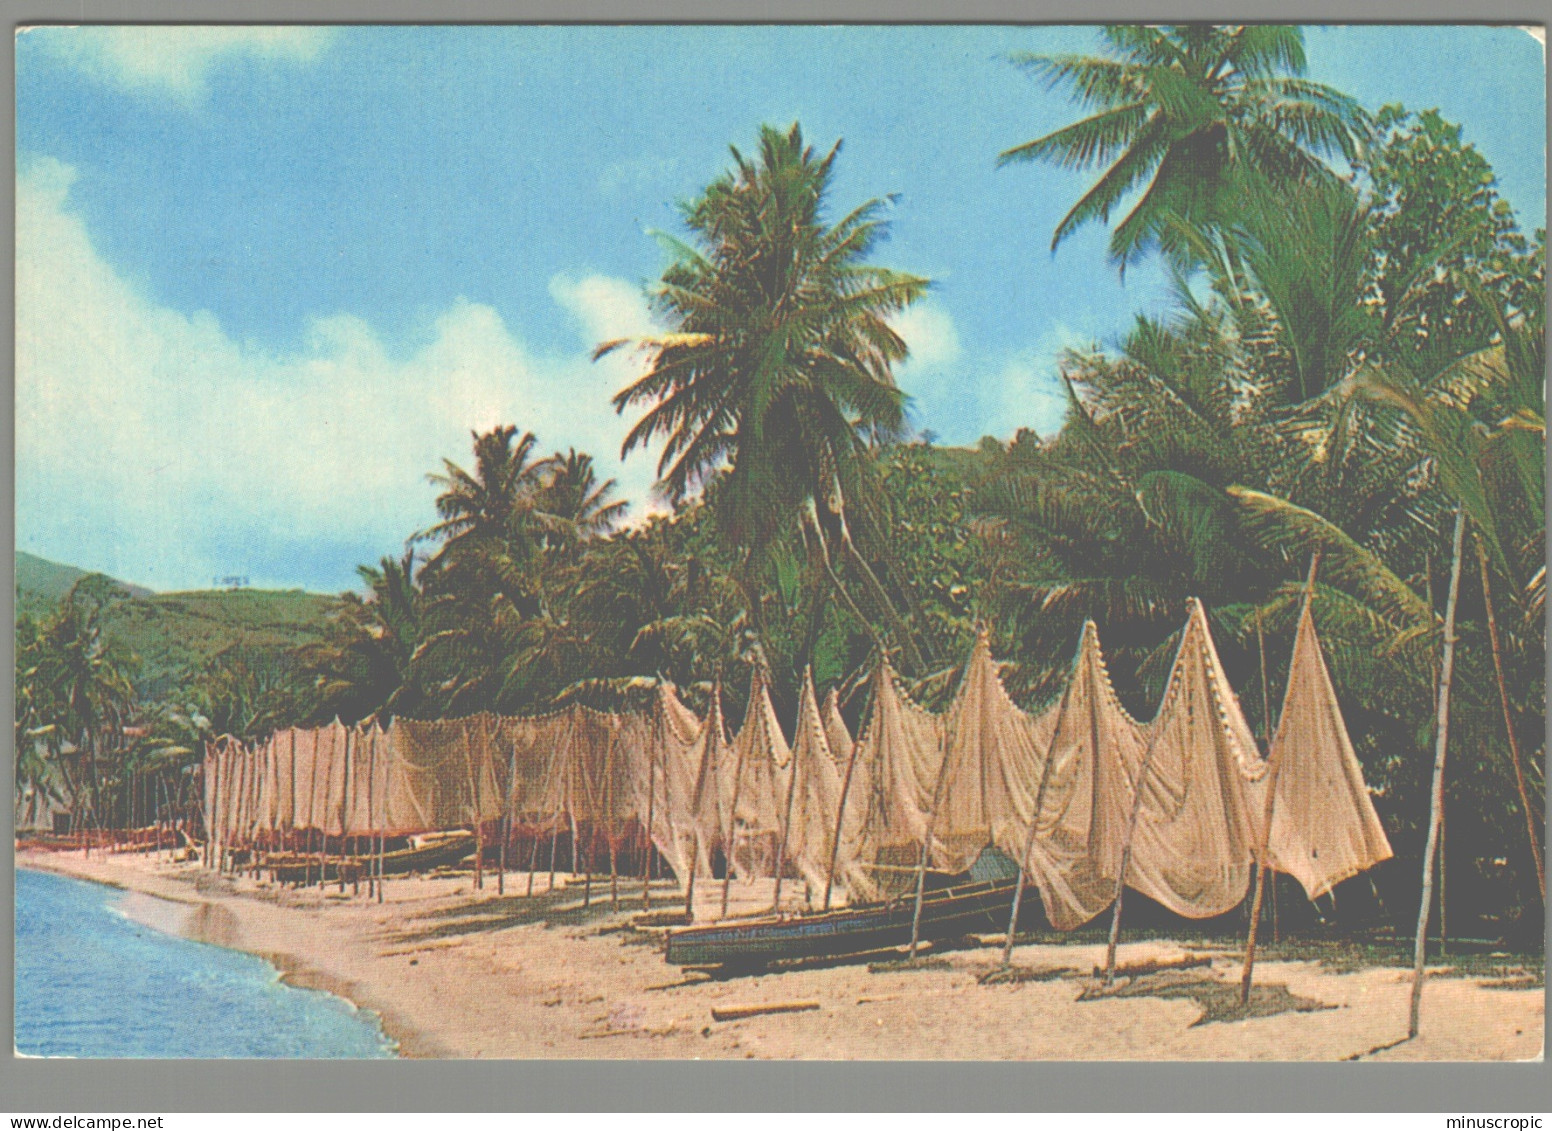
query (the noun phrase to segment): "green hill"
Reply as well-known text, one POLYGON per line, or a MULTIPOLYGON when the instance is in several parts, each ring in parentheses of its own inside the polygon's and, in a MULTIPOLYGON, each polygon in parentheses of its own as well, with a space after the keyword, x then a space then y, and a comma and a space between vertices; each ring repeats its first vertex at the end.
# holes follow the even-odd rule
MULTIPOLYGON (((15 583, 17 594, 17 613, 38 616, 55 606, 79 579, 88 575, 88 571, 47 560, 19 550, 15 556, 15 583)), ((150 597, 153 591, 109 578, 113 583, 135 597, 150 597)))
MULTIPOLYGON (((266 652, 282 652, 321 638, 328 617, 342 605, 338 597, 295 590, 201 590, 160 594, 125 584, 126 598, 114 604, 105 615, 105 630, 138 658, 135 683, 142 698, 161 698, 173 689, 181 676, 227 648, 240 645, 266 652)), ((18 613, 42 614, 52 607, 86 571, 19 552, 17 556, 18 613)))

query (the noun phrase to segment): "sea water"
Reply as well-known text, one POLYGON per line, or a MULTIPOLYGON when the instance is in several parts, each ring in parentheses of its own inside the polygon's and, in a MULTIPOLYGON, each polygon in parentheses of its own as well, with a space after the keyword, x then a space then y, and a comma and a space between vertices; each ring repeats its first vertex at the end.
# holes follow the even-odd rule
POLYGON ((18 1052, 29 1055, 91 1057, 364 1058, 394 1056, 394 1048, 373 1015, 336 996, 284 985, 276 968, 256 956, 182 939, 134 922, 117 909, 125 894, 115 888, 20 868, 16 871, 15 1045, 18 1052))

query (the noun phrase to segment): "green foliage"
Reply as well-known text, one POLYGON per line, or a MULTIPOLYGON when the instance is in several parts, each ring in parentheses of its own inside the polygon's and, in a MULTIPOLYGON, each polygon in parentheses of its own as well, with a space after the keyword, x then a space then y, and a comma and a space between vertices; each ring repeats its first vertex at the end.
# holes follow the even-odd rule
POLYGON ((1374 120, 1379 139, 1356 168, 1371 197, 1372 283, 1397 326, 1392 341, 1418 372, 1435 372, 1453 359, 1438 348, 1445 343, 1466 352, 1488 346, 1498 327, 1470 293, 1468 279, 1516 312, 1535 308, 1544 301, 1544 232, 1538 232, 1533 243, 1520 233, 1511 205, 1498 195, 1496 177, 1482 153, 1463 140, 1460 126, 1445 121, 1436 110, 1413 112, 1394 104, 1383 107, 1374 120), (1403 306, 1400 299, 1421 273, 1425 275, 1417 294, 1403 306))
POLYGON ((1063 218, 1053 234, 1052 250, 1081 225, 1097 220, 1103 224, 1128 198, 1135 201, 1111 234, 1111 258, 1123 268, 1159 247, 1178 255, 1189 250, 1171 223, 1177 218, 1208 225, 1234 214, 1233 182, 1243 170, 1255 171, 1281 184, 1329 176, 1317 157, 1335 153, 1351 159, 1358 154, 1369 129, 1367 116, 1351 97, 1300 77, 1305 69, 1302 30, 1294 26, 1189 24, 1158 27, 1107 25, 1101 30, 1106 56, 1016 56, 1014 62, 1052 87, 1064 87, 1092 116, 1001 153, 998 164, 1043 160, 1072 169, 1108 168, 1063 218))

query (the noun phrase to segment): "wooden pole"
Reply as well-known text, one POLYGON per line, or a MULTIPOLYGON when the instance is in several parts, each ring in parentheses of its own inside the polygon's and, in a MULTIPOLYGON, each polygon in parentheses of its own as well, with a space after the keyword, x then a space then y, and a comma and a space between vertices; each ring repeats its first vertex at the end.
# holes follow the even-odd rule
POLYGON ((1413 983, 1410 1001, 1408 1037, 1416 1037, 1419 1031, 1420 1009, 1425 972, 1425 950, 1443 797, 1444 775, 1447 749, 1450 697, 1456 639, 1455 624, 1465 521, 1464 507, 1458 507, 1453 537, 1453 556, 1450 585, 1447 599, 1436 722, 1435 755, 1431 795, 1431 814, 1423 862, 1422 889, 1414 951, 1413 983))
POLYGON ((542 838, 536 827, 531 838, 532 842, 529 864, 526 897, 532 897, 533 893, 539 848, 542 838))
POLYGON ((345 739, 342 760, 342 792, 340 806, 341 856, 338 868, 339 892, 343 894, 346 883, 344 857, 348 849, 349 820, 352 776, 351 767, 351 743, 352 731, 347 729, 345 733, 345 739))
POLYGON ((511 838, 512 828, 511 814, 513 794, 515 789, 516 755, 516 742, 510 748, 507 781, 503 796, 503 807, 501 828, 500 871, 498 881, 498 895, 504 895, 504 887, 505 873, 507 869, 508 843, 511 838))
POLYGON ((1447 867, 1446 836, 1447 830, 1447 810, 1441 805, 1438 824, 1439 840, 1439 870, 1438 874, 1440 930, 1439 937, 1441 958, 1448 954, 1447 946, 1446 889, 1447 867))
MULTIPOLYGON (((1269 866, 1269 845, 1279 766, 1270 764, 1263 821, 1264 831, 1260 848, 1261 859, 1255 862, 1256 878, 1247 936, 1247 944, 1241 983, 1241 1005, 1247 1007, 1251 993, 1258 932, 1269 866)), ((1256 611, 1256 625, 1263 703, 1263 741, 1267 759, 1271 757, 1273 735, 1261 613, 1259 606, 1256 611)), ((1305 609, 1311 608, 1320 556, 1318 549, 1312 556, 1306 584, 1305 609)), ((1293 674, 1290 666, 1288 681, 1291 690, 1293 674)), ((1275 913, 1275 879, 1273 908, 1275 913)))
MULTIPOLYGON (((796 735, 790 763, 789 782, 780 838, 775 865, 775 882, 772 909, 773 914, 779 910, 782 883, 785 869, 786 854, 789 838, 791 817, 799 769, 796 755, 797 737, 796 735)), ((809 670, 805 669, 804 679, 806 688, 811 692, 812 677, 809 670)))
POLYGON ((287 839, 291 853, 295 855, 297 848, 297 797, 296 774, 296 727, 291 727, 290 732, 290 773, 289 777, 290 793, 290 815, 287 839))
POLYGON ((936 778, 929 816, 917 868, 911 937, 907 958, 914 960, 918 950, 921 918, 924 902, 925 876, 937 818, 941 807, 941 797, 949 767, 950 742, 945 726, 939 736, 940 766, 936 778))
MULTIPOLYGON (((1108 940, 1104 980, 1106 988, 1113 984, 1126 877, 1129 869, 1134 837, 1140 814, 1146 778, 1156 745, 1157 727, 1150 729, 1149 739, 1141 761, 1135 786, 1134 800, 1123 845, 1122 858, 1116 882, 1116 891, 1108 940)), ((1173 685, 1173 675, 1179 664, 1186 640, 1186 630, 1182 630, 1182 638, 1170 670, 1171 681, 1165 692, 1165 703, 1161 703, 1159 714, 1163 711, 1173 685)))
POLYGON ((1544 863, 1535 824, 1536 816, 1529 801, 1522 761, 1522 756, 1508 693, 1502 657, 1501 643, 1491 591, 1487 555, 1478 534, 1473 539, 1480 569, 1482 590, 1491 649, 1502 714, 1521 808, 1525 819, 1528 845, 1535 870, 1540 894, 1545 904, 1546 892, 1544 863))
POLYGON ((393 747, 390 743, 384 753, 382 819, 379 827, 377 861, 378 880, 377 885, 377 903, 383 903, 385 896, 386 870, 385 851, 387 829, 391 827, 392 815, 391 803, 393 772, 393 747))
POLYGON ((700 833, 698 827, 693 837, 689 879, 686 886, 686 896, 685 915, 688 920, 693 921, 694 915, 694 891, 700 847, 700 833))
POLYGON ((376 883, 377 879, 375 869, 376 856, 375 849, 379 821, 376 808, 376 775, 377 771, 376 750, 376 728, 374 719, 372 728, 368 733, 368 772, 367 795, 368 833, 367 841, 368 851, 368 887, 367 894, 369 901, 375 897, 376 883))
POLYGON ((470 812, 474 829, 476 844, 473 885, 476 890, 483 890, 484 837, 480 791, 479 787, 482 776, 474 754, 468 721, 464 720, 462 727, 465 762, 469 774, 468 789, 470 812))
POLYGON ((616 798, 615 786, 617 749, 615 720, 611 718, 609 744, 605 762, 606 771, 605 794, 608 800, 605 809, 605 826, 610 872, 610 898, 612 907, 618 907, 618 892, 616 798))
MULTIPOLYGON (((728 825, 724 831, 725 849, 725 869, 721 900, 721 917, 725 919, 728 913, 731 880, 733 875, 738 826, 738 809, 743 781, 743 771, 745 763, 746 745, 741 743, 735 763, 735 779, 731 806, 728 817, 728 825)), ((749 725, 748 711, 753 709, 755 698, 755 689, 752 684, 744 724, 746 730, 749 725)), ((757 668, 754 678, 757 683, 762 677, 757 668)))
MULTIPOLYGON (((1005 968, 1011 965, 1016 929, 1027 879, 1027 863, 1035 842, 1044 798, 1052 771, 1057 743, 1070 701, 1073 686, 1070 678, 1069 683, 1062 696, 1038 787, 1029 831, 1019 861, 1018 873, 1001 963, 1005 968)), ((1098 759, 1097 728, 1094 724, 1094 688, 1091 688, 1091 750, 1098 759)), ((1083 640, 1080 635, 1079 661, 1082 655, 1083 640)))
POLYGON ((694 832, 689 880, 686 886, 686 919, 694 921, 694 889, 701 848, 700 816, 707 778, 715 773, 713 755, 721 744, 721 692, 719 667, 713 682, 710 705, 707 718, 702 728, 702 754, 691 808, 694 822, 694 832), (720 733, 713 734, 711 729, 715 725, 720 733))
MULTIPOLYGON (((656 767, 658 752, 664 746, 660 740, 649 753, 649 790, 643 867, 642 871, 643 877, 642 900, 643 910, 650 910, 650 891, 653 850, 652 830, 654 826, 655 812, 656 767)), ((654 729, 661 731, 661 720, 654 729)))
MULTIPOLYGON (((325 888, 328 856, 327 831, 327 821, 326 816, 318 821, 319 829, 320 860, 318 885, 320 892, 325 888)), ((337 752, 336 730, 331 725, 329 729, 330 741, 330 753, 329 774, 332 779, 334 757, 337 752)), ((325 804, 327 801, 327 788, 330 782, 326 781, 325 786, 325 804)))
POLYGON ((549 857, 549 873, 547 893, 553 892, 555 884, 556 868, 556 862, 558 851, 558 839, 560 830, 561 814, 558 812, 552 815, 552 832, 549 857))
MULTIPOLYGON (((840 847, 842 830, 847 803, 862 739, 860 734, 853 742, 839 801, 822 909, 828 911, 831 905, 831 900, 840 847)), ((882 662, 880 658, 875 674, 876 679, 883 678, 882 662)), ((867 710, 871 711, 873 703, 869 702, 867 710)), ((876 701, 877 691, 875 686, 874 698, 876 701)), ((867 718, 866 712, 863 717, 867 718)))

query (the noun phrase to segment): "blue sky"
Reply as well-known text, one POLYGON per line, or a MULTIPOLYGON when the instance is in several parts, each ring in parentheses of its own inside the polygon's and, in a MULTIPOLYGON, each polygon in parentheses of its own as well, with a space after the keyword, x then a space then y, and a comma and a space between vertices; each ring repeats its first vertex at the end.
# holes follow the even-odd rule
MULTIPOLYGON (((951 444, 1059 422, 1054 363, 1063 347, 1114 340, 1135 315, 1165 301, 1159 273, 1144 266, 1120 280, 1104 258, 1106 232, 1092 226, 1049 253, 1050 231, 1088 179, 1041 165, 996 170, 997 152, 1074 119, 1074 107, 1006 63, 1012 51, 1091 51, 1093 28, 600 28, 152 28, 36 29, 17 38, 17 547, 161 589, 196 587, 235 573, 262 585, 337 590, 353 586, 355 565, 399 550, 406 535, 432 521, 428 473, 446 456, 466 463, 470 430, 510 421, 535 431, 546 448, 587 448, 639 506, 649 498, 650 459, 616 460, 626 426, 606 401, 632 374, 630 357, 587 361, 596 341, 650 328, 641 289, 664 265, 648 229, 674 229, 675 208, 727 165, 729 143, 749 147, 759 124, 798 121, 818 146, 844 138, 833 203, 838 210, 893 192, 893 233, 877 260, 933 278, 933 294, 900 323, 915 355, 900 372, 918 423, 951 444)), ((1440 107, 1489 158, 1527 230, 1545 222, 1542 48, 1517 29, 1309 28, 1310 73, 1374 106, 1440 107)))

